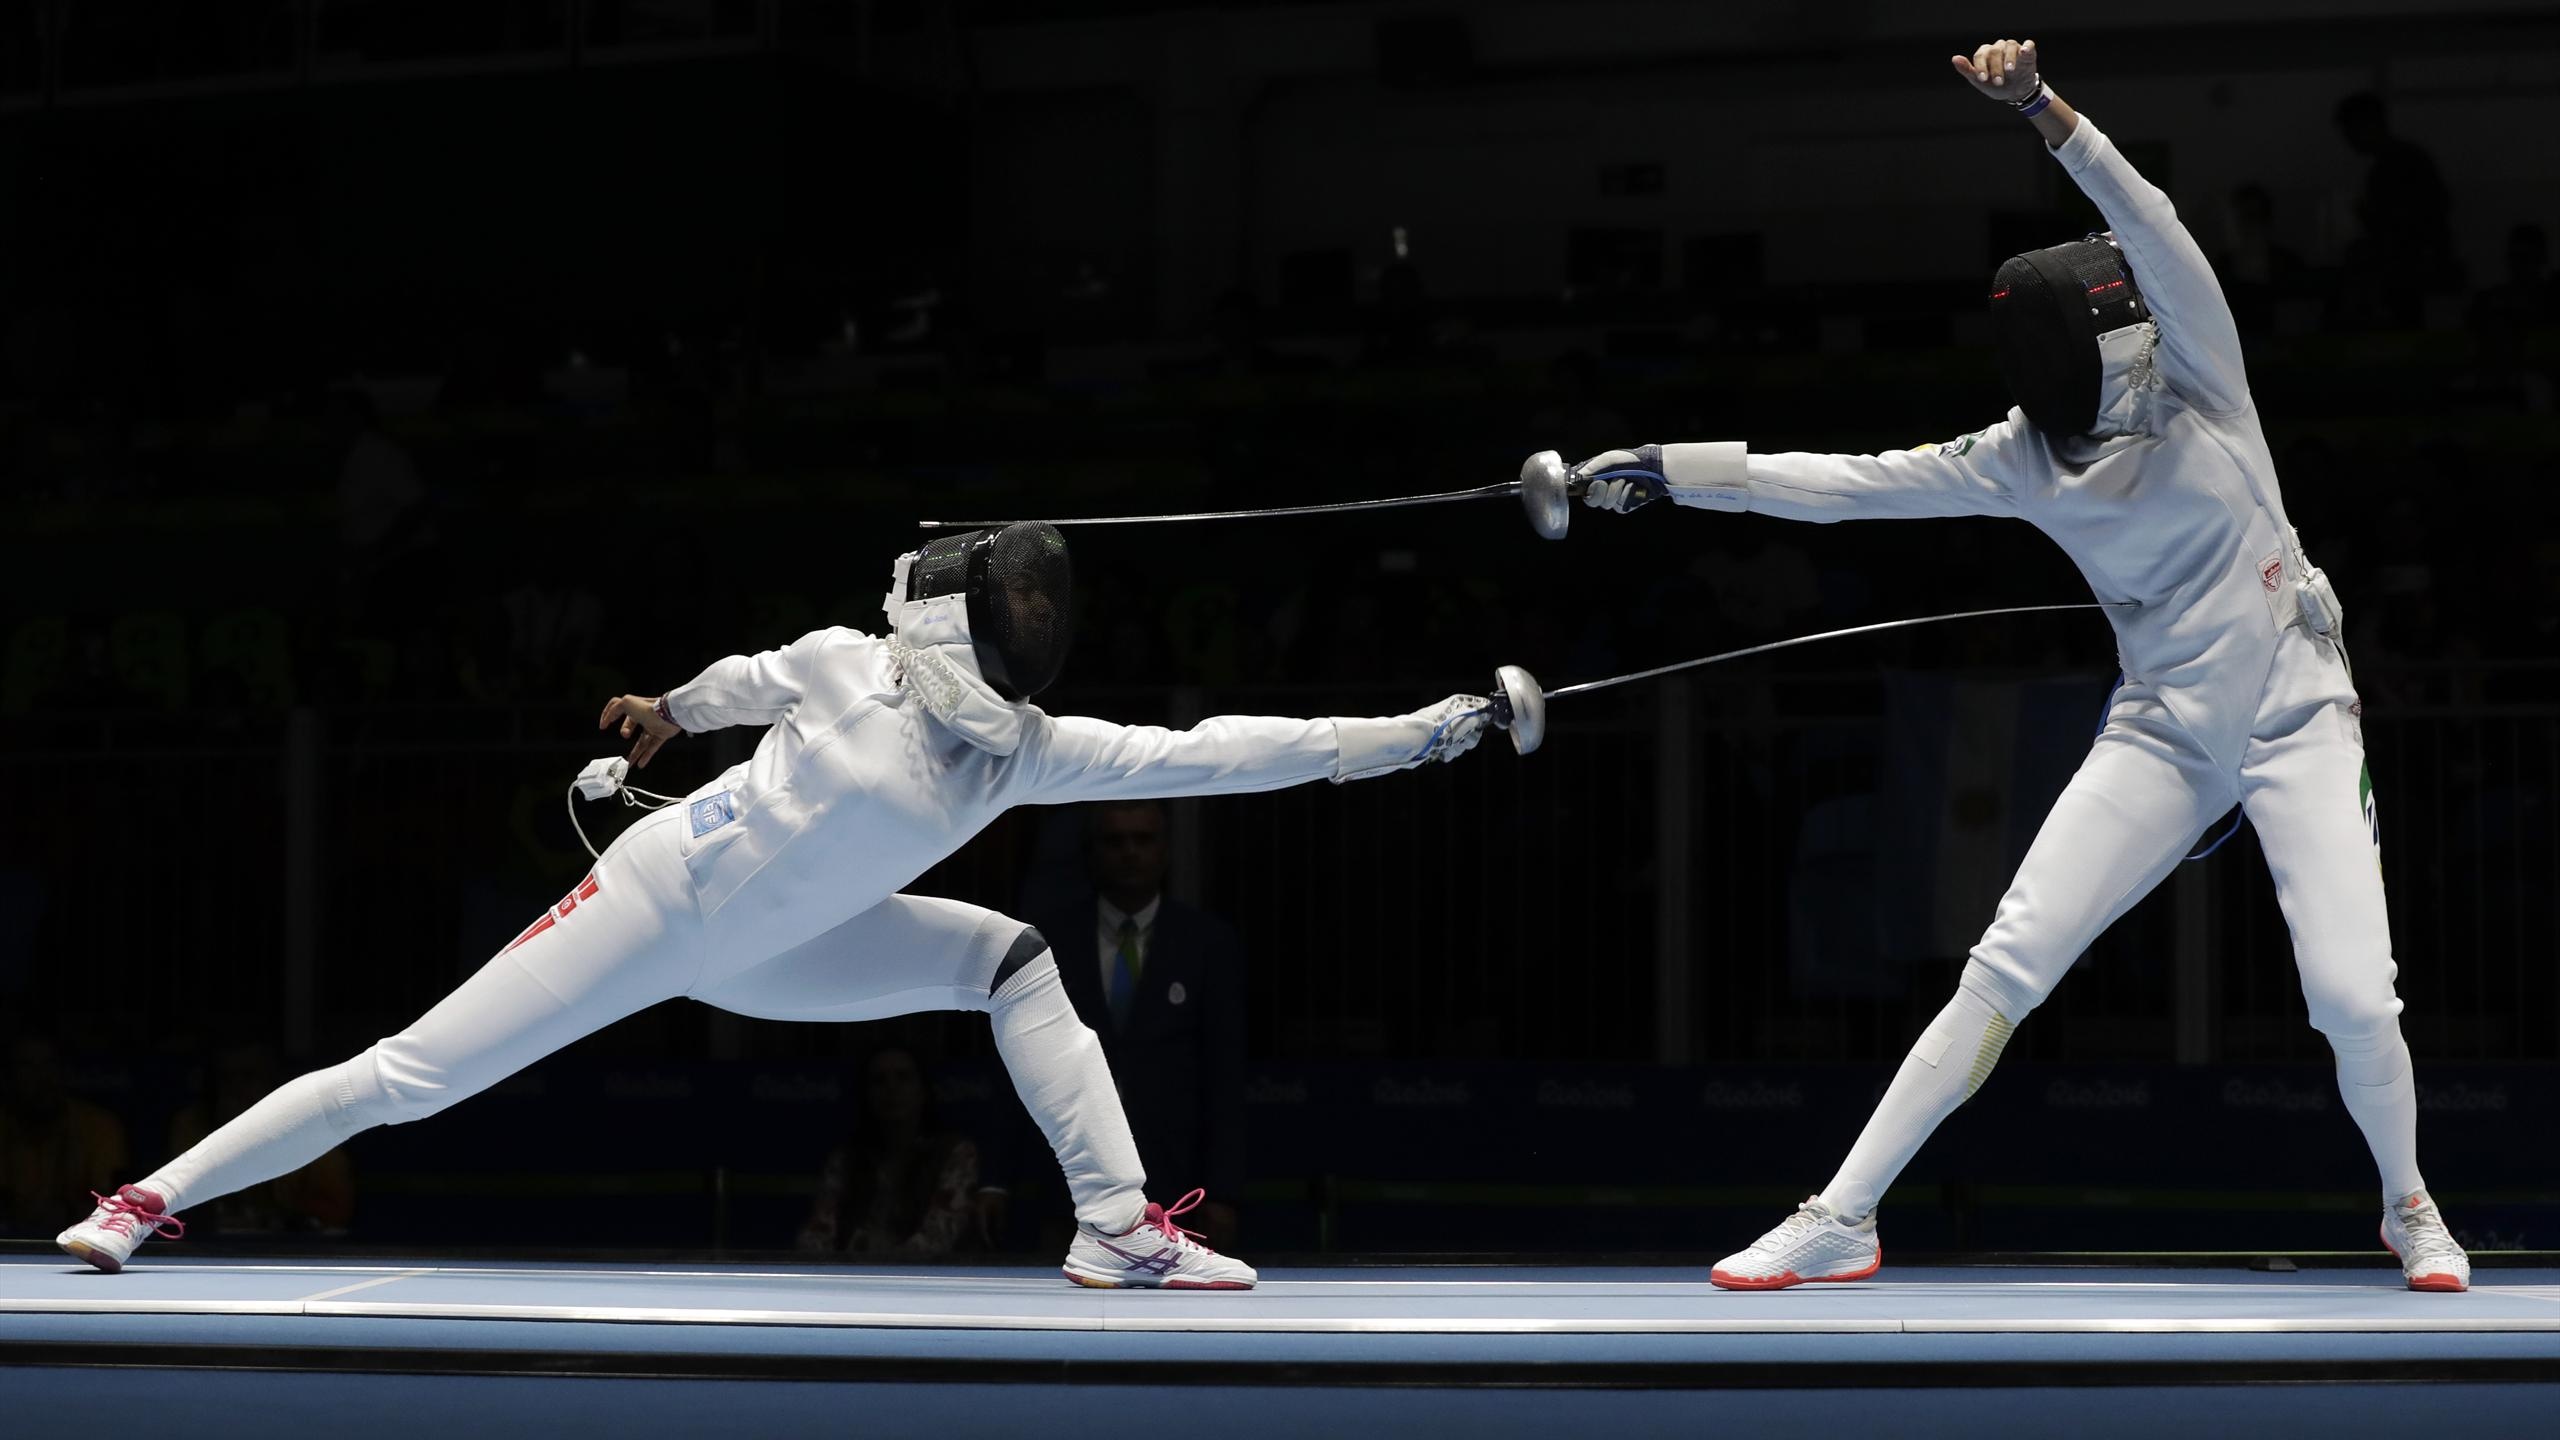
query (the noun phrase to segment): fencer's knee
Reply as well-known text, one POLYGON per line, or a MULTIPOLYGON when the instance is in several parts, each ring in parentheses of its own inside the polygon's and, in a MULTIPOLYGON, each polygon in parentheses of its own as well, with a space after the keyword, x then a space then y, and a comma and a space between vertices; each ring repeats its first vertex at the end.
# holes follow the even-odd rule
POLYGON ((1079 1048, 1099 1045, 1099 1039, 1079 1016, 1067 993, 1052 952, 1030 932, 1036 945, 997 985, 987 1004, 1000 1049, 1010 1041, 1037 1035, 1049 1037, 1052 1042, 1079 1048))
POLYGON ((1044 937, 1035 927, 1023 924, 999 960, 988 988, 990 997, 1001 999, 1011 990, 1017 990, 1044 969, 1054 974, 1054 961, 1044 937))
POLYGON ((2375 986, 2306 988, 2305 995, 2311 1024, 2336 1046, 2352 1048, 2369 1045, 2396 1031, 2403 1005, 2389 984, 2375 986))
POLYGON ((1994 1012, 2013 1024, 2023 1021, 2049 994, 2051 987, 2028 979, 2013 969, 1987 960, 1979 950, 1968 960, 1960 976, 1959 989, 1976 996, 1994 1012))
POLYGON ((471 1092, 455 1085, 442 1069, 424 1061, 395 1038, 378 1043, 330 1072, 331 1098, 342 1130, 350 1131, 410 1122, 438 1114, 471 1092))

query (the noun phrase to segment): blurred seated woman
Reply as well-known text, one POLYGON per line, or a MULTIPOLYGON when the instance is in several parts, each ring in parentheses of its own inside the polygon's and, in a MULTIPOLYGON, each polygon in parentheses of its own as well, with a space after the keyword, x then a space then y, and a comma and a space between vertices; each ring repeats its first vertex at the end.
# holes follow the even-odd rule
POLYGON ((887 1047, 874 1052, 863 1068, 864 1082, 853 1130, 827 1159, 810 1214, 799 1235, 799 1249, 898 1260, 930 1260, 975 1246, 974 1197, 978 1188, 979 1150, 973 1139, 940 1131, 933 1118, 931 1097, 915 1056, 905 1048, 887 1047))

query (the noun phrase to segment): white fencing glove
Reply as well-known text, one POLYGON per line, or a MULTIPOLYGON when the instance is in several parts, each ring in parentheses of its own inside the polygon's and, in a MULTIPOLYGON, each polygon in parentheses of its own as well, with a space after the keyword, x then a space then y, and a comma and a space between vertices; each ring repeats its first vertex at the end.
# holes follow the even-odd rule
POLYGON ((1647 445, 1631 449, 1608 450, 1573 467, 1568 478, 1584 485, 1583 500, 1587 506, 1625 513, 1664 497, 1669 487, 1660 445, 1647 445))
POLYGON ((1334 783, 1373 777, 1434 762, 1451 760, 1473 748, 1491 722, 1491 702, 1484 697, 1460 694, 1403 716, 1376 718, 1340 718, 1335 721, 1339 748, 1334 783))

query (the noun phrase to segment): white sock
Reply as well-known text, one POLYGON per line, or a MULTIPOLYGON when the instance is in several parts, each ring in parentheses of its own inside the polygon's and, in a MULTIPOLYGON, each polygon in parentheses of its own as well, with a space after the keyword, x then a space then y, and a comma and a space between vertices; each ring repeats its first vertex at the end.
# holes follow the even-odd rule
POLYGON ((1144 1215, 1144 1174, 1120 1098, 1096 1036, 1076 1015, 1050 954, 1044 952, 1008 980, 992 999, 990 1011, 996 1045, 1019 1096, 1057 1154, 1081 1224, 1098 1234, 1119 1235, 1133 1228, 1144 1215))
POLYGON ((1820 1198, 1844 1223, 1857 1224, 1872 1214, 1883 1194, 1936 1127, 1982 1084, 2005 1046, 2014 1025, 1968 977, 1914 1045, 1846 1159, 1820 1198))
POLYGON ((141 1187, 162 1196, 169 1213, 288 1174, 332 1150, 352 1134, 377 1122, 359 1121, 351 1114, 357 1067, 371 1068, 369 1052, 348 1063, 291 1079, 139 1183, 141 1187))
POLYGON ((2425 1188, 2416 1157, 2416 1109, 2412 1060, 2396 1018, 2382 1032, 2366 1037, 2330 1037, 2340 1089, 2346 1108, 2365 1137, 2377 1163, 2386 1205, 2425 1188))

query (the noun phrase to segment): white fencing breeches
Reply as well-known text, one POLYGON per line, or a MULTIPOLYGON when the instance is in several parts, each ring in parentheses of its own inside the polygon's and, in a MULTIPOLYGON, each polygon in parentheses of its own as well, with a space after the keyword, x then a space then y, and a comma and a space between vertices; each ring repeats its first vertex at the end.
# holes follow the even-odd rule
POLYGON ((1066 1178, 1080 1224, 1114 1236, 1136 1226, 1144 1211, 1144 1176, 1129 1125, 1097 1036, 1077 1016, 1046 946, 1031 928, 993 911, 948 900, 895 896, 834 930, 703 991, 695 998, 736 1013, 767 1019, 811 1021, 865 1020, 934 1009, 988 1011, 998 1051, 1020 1097, 1052 1146, 1066 1178))
POLYGON ((2400 1011, 2363 749, 2343 664, 2323 641, 2297 628, 2283 636, 2261 717, 2236 773, 2210 762, 2151 690, 2130 682, 2119 690, 2097 743, 2050 813, 1963 974, 1958 993, 1916 1043, 1823 1199, 1852 1220, 1867 1214, 1936 1126, 1982 1083, 2012 1028, 2039 1005, 2097 936, 2160 882, 2234 802, 2242 805, 2269 864, 2290 929, 2311 1023, 2332 1043, 2343 1099, 2374 1153, 2387 1199, 2423 1188, 2416 1160, 2414 1082, 2397 1018, 2400 1011))
POLYGON ((645 818, 610 845, 587 880, 419 1020, 349 1060, 288 1082, 141 1182, 177 1210, 294 1171, 363 1129, 424 1118, 485 1089, 567 1044, 649 1005, 682 995, 758 1018, 821 1021, 874 1019, 934 1009, 987 1011, 1016 1088, 1058 1151, 1081 1222, 1118 1234, 1143 1211, 1143 1170, 1097 1040, 1075 1016, 1035 930, 986 909, 946 900, 895 895, 805 945, 750 963, 707 953, 702 920, 678 846, 685 814, 681 807, 645 818))

